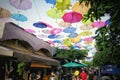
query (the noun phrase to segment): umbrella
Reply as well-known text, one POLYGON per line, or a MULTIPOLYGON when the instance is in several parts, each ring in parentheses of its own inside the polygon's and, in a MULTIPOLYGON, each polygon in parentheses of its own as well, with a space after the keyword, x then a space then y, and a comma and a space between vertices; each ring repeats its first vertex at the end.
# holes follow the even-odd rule
POLYGON ((61 18, 65 13, 66 12, 62 10, 58 10, 55 8, 51 8, 51 9, 47 11, 47 15, 52 18, 61 18))
POLYGON ((56 4, 56 0, 45 0, 47 4, 48 3, 55 5, 56 4))
POLYGON ((73 11, 78 12, 82 14, 86 14, 91 7, 89 3, 87 6, 86 6, 85 2, 84 2, 80 4, 80 2, 77 2, 73 5, 72 10, 73 11))
POLYGON ((105 26, 106 24, 106 22, 100 21, 96 21, 98 22, 94 22, 92 23, 93 27, 100 28, 105 26))
POLYGON ((60 21, 59 23, 58 21, 58 25, 61 27, 70 27, 71 25, 71 24, 63 21, 60 21))
POLYGON ((77 30, 75 29, 77 28, 72 27, 68 27, 64 29, 63 28, 63 32, 68 33, 72 33, 77 30))
POLYGON ((38 28, 46 28, 48 26, 46 24, 39 22, 35 22, 37 23, 33 23, 33 27, 34 26, 38 28))
POLYGON ((81 21, 83 17, 82 14, 75 12, 69 12, 65 13, 62 17, 62 18, 64 21, 65 22, 73 23, 81 21))
POLYGON ((85 24, 83 25, 82 25, 79 27, 81 31, 82 30, 89 30, 93 29, 93 26, 89 24, 85 24))
POLYGON ((35 30, 31 29, 25 29, 26 32, 33 34, 35 33, 35 30))
POLYGON ((11 17, 16 20, 19 21, 23 21, 21 22, 27 21, 27 17, 22 14, 15 14, 17 13, 13 14, 12 15, 11 17))
POLYGON ((32 8, 32 3, 28 0, 9 0, 9 3, 14 7, 20 10, 26 10, 32 8))
POLYGON ((55 7, 59 10, 65 10, 70 9, 68 8, 72 5, 71 4, 70 0, 56 0, 56 4, 55 7))
POLYGON ((0 8, 0 18, 6 18, 11 17, 11 12, 8 10, 4 8, 0 8))
POLYGON ((88 65, 81 63, 70 62, 68 63, 67 63, 61 66, 64 67, 84 67, 88 65))
POLYGON ((78 35, 78 33, 73 32, 75 33, 70 33, 68 36, 68 37, 73 38, 77 37, 78 35))
POLYGON ((62 32, 62 29, 60 28, 52 28, 54 29, 50 30, 50 33, 53 34, 57 34, 62 32))

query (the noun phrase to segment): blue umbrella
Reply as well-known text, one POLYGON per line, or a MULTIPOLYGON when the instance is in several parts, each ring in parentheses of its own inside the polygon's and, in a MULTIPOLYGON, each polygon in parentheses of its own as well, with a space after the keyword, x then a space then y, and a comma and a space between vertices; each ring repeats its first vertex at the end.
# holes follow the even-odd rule
POLYGON ((19 14, 15 13, 14 15, 13 13, 11 17, 16 20, 19 21, 23 21, 21 22, 27 21, 27 17, 22 14, 19 14))
POLYGON ((64 29, 63 28, 63 32, 68 33, 72 33, 77 30, 75 29, 77 28, 72 27, 68 27, 64 29))
POLYGON ((38 28, 46 28, 48 26, 46 24, 38 22, 34 23, 33 22, 33 26, 34 26, 38 28))
POLYGON ((45 0, 46 2, 54 5, 56 4, 56 0, 45 0))
POLYGON ((73 38, 77 37, 78 35, 78 33, 73 32, 75 33, 70 33, 68 36, 68 37, 73 38))

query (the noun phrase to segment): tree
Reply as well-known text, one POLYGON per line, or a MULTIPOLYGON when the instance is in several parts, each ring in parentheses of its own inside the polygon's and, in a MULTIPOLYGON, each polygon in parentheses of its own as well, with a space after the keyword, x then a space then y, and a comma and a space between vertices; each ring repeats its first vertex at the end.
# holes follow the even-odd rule
POLYGON ((91 5, 91 7, 86 15, 84 15, 84 20, 91 19, 93 22, 93 18, 97 19, 96 20, 100 19, 101 16, 104 16, 105 12, 106 13, 110 14, 111 18, 110 19, 110 24, 104 27, 100 28, 96 31, 96 36, 94 37, 96 41, 96 44, 97 52, 94 57, 93 59, 93 63, 97 65, 104 65, 108 63, 115 65, 120 66, 120 62, 119 58, 120 52, 119 53, 120 47, 120 21, 119 23, 120 19, 120 1, 118 0, 114 0, 114 1, 112 0, 79 0, 80 4, 81 3, 84 1, 86 2, 86 5, 90 3, 91 5))

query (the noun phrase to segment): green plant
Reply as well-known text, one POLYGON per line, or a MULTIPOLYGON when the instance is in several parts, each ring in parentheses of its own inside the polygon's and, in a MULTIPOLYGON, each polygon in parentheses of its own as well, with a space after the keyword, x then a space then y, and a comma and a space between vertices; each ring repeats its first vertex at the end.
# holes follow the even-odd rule
POLYGON ((99 28, 96 32, 96 37, 95 35, 96 42, 97 46, 96 44, 97 52, 93 59, 93 63, 97 65, 104 65, 108 63, 113 64, 119 66, 120 66, 120 61, 117 59, 119 59, 120 51, 119 53, 120 47, 120 21, 119 23, 120 19, 120 7, 119 9, 120 5, 120 1, 118 0, 114 0, 114 1, 112 0, 79 0, 81 4, 84 1, 86 2, 86 6, 89 2, 91 4, 91 8, 89 9, 88 13, 84 15, 84 19, 85 21, 89 19, 91 19, 93 22, 93 18, 95 18, 97 20, 106 13, 110 14, 111 18, 110 19, 110 24, 101 28, 99 28))

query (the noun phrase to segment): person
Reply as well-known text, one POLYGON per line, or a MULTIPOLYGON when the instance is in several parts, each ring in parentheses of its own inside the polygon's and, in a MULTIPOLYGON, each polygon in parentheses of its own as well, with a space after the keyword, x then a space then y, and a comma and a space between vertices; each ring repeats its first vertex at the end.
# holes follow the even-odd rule
POLYGON ((54 73, 56 72, 53 72, 52 70, 51 75, 49 79, 50 80, 58 80, 58 76, 54 73))
POLYGON ((80 72, 80 76, 81 80, 87 80, 88 76, 88 75, 85 70, 82 70, 81 74, 80 72))
POLYGON ((94 80, 94 74, 92 70, 89 70, 88 75, 88 80, 94 80))

